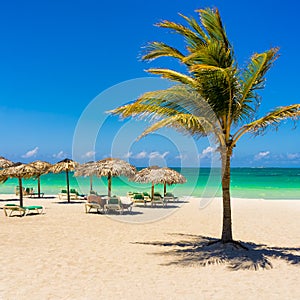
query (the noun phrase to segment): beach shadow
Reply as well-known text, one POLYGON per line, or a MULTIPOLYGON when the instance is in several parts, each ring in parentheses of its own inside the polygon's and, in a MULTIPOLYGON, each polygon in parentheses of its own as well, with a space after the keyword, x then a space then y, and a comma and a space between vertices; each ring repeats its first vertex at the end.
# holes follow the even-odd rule
POLYGON ((82 204, 87 202, 85 201, 78 200, 74 201, 69 201, 71 202, 65 201, 56 201, 52 203, 59 204, 65 204, 63 205, 67 204, 67 205, 71 204, 69 205, 74 204, 82 204))
POLYGON ((180 237, 180 240, 172 242, 155 241, 153 242, 135 242, 135 244, 140 244, 158 246, 166 248, 167 250, 163 252, 158 252, 153 254, 171 258, 171 261, 162 265, 168 266, 172 265, 189 266, 199 265, 204 267, 210 265, 219 264, 224 265, 229 269, 233 271, 240 270, 249 270, 270 269, 273 267, 270 259, 280 259, 292 265, 300 265, 300 248, 290 247, 271 247, 264 244, 258 244, 250 242, 240 242, 247 250, 239 248, 232 244, 213 243, 219 241, 216 238, 185 234, 171 234, 180 237))
POLYGON ((54 199, 57 197, 53 196, 44 196, 42 197, 30 197, 30 199, 40 199, 38 200, 47 199, 54 199))
POLYGON ((20 201, 20 199, 18 198, 10 198, 6 199, 0 199, 0 202, 7 202, 16 201, 20 201))
POLYGON ((106 213, 105 214, 105 215, 110 216, 122 216, 127 215, 131 216, 130 215, 134 216, 135 215, 139 215, 144 214, 143 212, 139 211, 123 211, 123 212, 121 215, 119 212, 111 211, 106 213))
POLYGON ((159 204, 155 206, 154 204, 154 206, 148 205, 147 206, 141 205, 136 205, 133 207, 136 207, 150 210, 161 209, 166 210, 171 209, 180 208, 180 206, 175 204, 169 204, 169 202, 167 206, 165 206, 159 205, 159 204))

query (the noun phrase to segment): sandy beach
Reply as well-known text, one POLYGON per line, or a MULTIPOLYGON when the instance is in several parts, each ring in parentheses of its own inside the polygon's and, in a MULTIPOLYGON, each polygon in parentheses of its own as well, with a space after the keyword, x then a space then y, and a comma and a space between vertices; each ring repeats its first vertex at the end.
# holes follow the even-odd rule
MULTIPOLYGON (((299 299, 300 293, 299 281, 300 275, 300 232, 299 227, 300 201, 233 199, 233 229, 234 237, 248 247, 249 251, 237 250, 220 253, 201 246, 207 241, 220 237, 222 208, 220 199, 216 199, 203 209, 199 209, 199 199, 193 198, 169 208, 170 212, 166 217, 161 218, 160 213, 164 208, 152 208, 133 207, 133 213, 122 216, 84 213, 84 204, 80 202, 69 204, 60 202, 57 198, 44 199, 24 199, 24 205, 44 205, 46 214, 21 217, 6 217, 0 209, 1 238, 0 299, 258 299, 299 299), (148 220, 144 221, 140 215, 151 216, 148 220), (230 257, 230 253, 237 254, 230 257)), ((18 203, 10 200, 15 195, 0 195, 0 207, 7 203, 18 203)))

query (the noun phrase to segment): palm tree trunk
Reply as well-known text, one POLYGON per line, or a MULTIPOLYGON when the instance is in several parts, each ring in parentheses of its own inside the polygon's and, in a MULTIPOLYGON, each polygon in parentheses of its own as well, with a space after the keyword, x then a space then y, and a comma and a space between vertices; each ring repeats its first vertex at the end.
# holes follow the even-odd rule
POLYGON ((70 201, 70 196, 69 181, 69 176, 68 169, 66 170, 66 174, 67 188, 67 197, 69 203, 70 201))
POLYGON ((221 241, 224 243, 231 242, 233 241, 232 234, 232 228, 231 209, 230 188, 230 165, 231 155, 232 151, 231 148, 226 148, 225 153, 221 154, 222 158, 222 162, 223 174, 222 183, 223 205, 223 225, 221 241))

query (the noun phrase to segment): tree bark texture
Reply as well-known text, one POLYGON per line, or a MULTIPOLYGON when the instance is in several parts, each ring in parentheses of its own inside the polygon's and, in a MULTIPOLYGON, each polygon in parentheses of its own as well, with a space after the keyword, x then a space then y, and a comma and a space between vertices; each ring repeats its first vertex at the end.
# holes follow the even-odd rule
POLYGON ((221 241, 225 243, 233 241, 232 232, 231 206, 230 189, 230 165, 231 155, 232 151, 231 148, 226 148, 226 150, 221 154, 222 160, 223 175, 222 180, 222 184, 223 206, 223 225, 221 241))

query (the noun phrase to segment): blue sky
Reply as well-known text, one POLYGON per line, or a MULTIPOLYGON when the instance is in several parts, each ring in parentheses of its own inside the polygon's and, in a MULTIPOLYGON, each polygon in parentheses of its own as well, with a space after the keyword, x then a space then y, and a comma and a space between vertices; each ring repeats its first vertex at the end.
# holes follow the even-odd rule
MULTIPOLYGON (((263 99, 260 111, 262 115, 274 107, 300 102, 298 94, 300 61, 298 53, 300 48, 298 14, 300 4, 295 0, 288 0, 284 2, 264 0, 245 1, 184 1, 180 0, 124 1, 66 1, 62 0, 36 1, 12 1, 2 1, 0 8, 0 34, 1 38, 0 57, 1 70, 0 75, 0 111, 1 141, 0 154, 15 161, 29 161, 41 159, 53 162, 73 155, 74 134, 84 111, 97 96, 123 82, 149 76, 144 70, 150 67, 162 67, 177 68, 176 62, 159 60, 149 63, 141 62, 139 58, 143 47, 149 41, 165 41, 178 47, 182 46, 180 39, 152 25, 163 19, 181 21, 178 12, 195 16, 194 9, 218 6, 230 40, 233 44, 238 62, 242 66, 253 53, 263 51, 274 46, 280 46, 280 57, 268 74, 266 88, 261 94, 263 99)), ((141 131, 147 125, 139 123, 128 125, 128 134, 126 130, 126 124, 106 116, 93 147, 84 149, 84 153, 78 154, 82 161, 101 158, 113 154, 126 158, 136 165, 160 164, 177 165, 211 165, 210 156, 214 146, 207 140, 193 142, 187 138, 181 138, 169 131, 150 136, 137 142, 128 143, 128 139, 141 131), (198 154, 190 152, 190 144, 196 145, 198 154), (116 133, 122 142, 112 138, 116 133)), ((300 167, 300 128, 294 129, 292 122, 287 122, 279 130, 254 139, 247 136, 241 139, 234 153, 233 166, 289 166, 300 167)), ((107 103, 109 108, 124 102, 120 93, 118 99, 108 98, 102 102, 104 108, 107 103)), ((99 110, 99 119, 104 118, 101 104, 99 110)), ((125 102, 131 101, 126 90, 125 102)), ((151 84, 143 89, 154 88, 151 84)), ((93 117, 97 120, 97 110, 93 117)), ((158 82, 157 87, 165 85, 158 82)), ((137 87, 136 94, 141 91, 137 87)))

